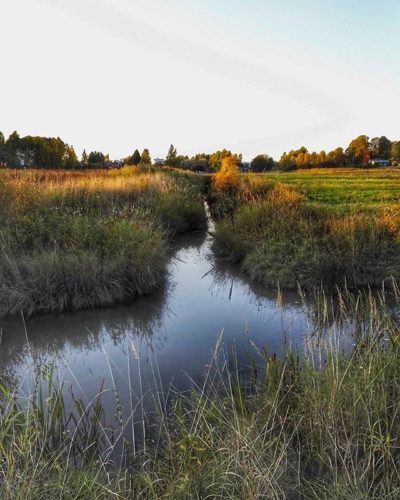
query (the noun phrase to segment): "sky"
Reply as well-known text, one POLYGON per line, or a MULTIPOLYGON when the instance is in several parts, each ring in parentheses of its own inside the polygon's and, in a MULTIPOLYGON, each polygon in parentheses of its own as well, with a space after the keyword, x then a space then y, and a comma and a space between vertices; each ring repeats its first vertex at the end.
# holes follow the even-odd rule
POLYGON ((17 129, 21 135, 59 136, 74 147, 77 152, 99 150, 117 159, 148 147, 153 158, 164 157, 171 142, 181 154, 192 154, 226 148, 242 154, 247 161, 261 153, 278 158, 285 151, 305 145, 311 151, 345 146, 357 135, 385 135, 392 139, 400 139, 400 1, 394 0, 0 0, 1 30, 0 129, 6 135, 17 129))

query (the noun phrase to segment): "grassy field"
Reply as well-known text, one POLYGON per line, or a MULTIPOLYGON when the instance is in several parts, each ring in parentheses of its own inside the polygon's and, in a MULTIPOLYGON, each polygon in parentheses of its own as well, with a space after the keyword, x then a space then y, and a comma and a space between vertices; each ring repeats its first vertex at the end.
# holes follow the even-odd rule
POLYGON ((216 229, 214 247, 217 254, 241 263, 243 268, 251 278, 269 286, 293 289, 300 285, 304 288, 346 286, 355 287, 376 286, 400 279, 400 171, 395 169, 312 169, 287 173, 245 174, 238 177, 230 187, 220 189, 217 184, 218 174, 212 183, 209 198, 213 212, 219 219, 216 229))
MULTIPOLYGON (((400 204, 400 168, 365 169, 357 168, 331 168, 329 169, 316 169, 300 170, 289 173, 269 173, 263 175, 269 180, 281 182, 293 187, 303 193, 310 204, 317 206, 323 206, 337 213, 348 213, 360 211, 375 211, 388 206, 400 204)), ((250 173, 250 177, 256 175, 250 173)))
POLYGON ((168 242, 175 234, 204 227, 206 222, 201 191, 203 179, 194 176, 167 172, 142 171, 137 168, 126 168, 115 171, 0 171, 0 316, 23 312, 25 315, 108 306, 129 301, 136 296, 154 291, 165 279, 168 242))
MULTIPOLYGON (((310 311, 319 329, 305 332, 307 349, 303 357, 286 345, 285 354, 279 359, 265 349, 249 348, 249 368, 245 373, 235 364, 235 355, 224 351, 222 334, 199 386, 194 383, 192 393, 155 395, 156 401, 167 400, 156 416, 133 414, 122 420, 116 393, 116 425, 113 431, 104 427, 101 393, 87 406, 78 401, 66 408, 60 385, 49 371, 45 378, 47 390, 40 384, 29 401, 19 401, 0 385, 2 404, 0 434, 0 497, 5 500, 46 498, 75 499, 117 498, 182 499, 226 498, 239 500, 257 498, 330 499, 398 498, 400 494, 400 381, 400 326, 397 318, 385 303, 385 295, 358 294, 352 295, 347 292, 339 297, 340 307, 331 310, 330 303, 319 297, 316 308, 310 311), (131 425, 131 417, 148 437, 134 447, 124 433, 131 425), (113 452, 122 442, 126 453, 122 462, 113 452), (354 347, 345 350, 347 338, 354 347)), ((400 307, 399 291, 395 288, 396 308, 400 307)), ((133 349, 132 358, 142 362, 133 349)))

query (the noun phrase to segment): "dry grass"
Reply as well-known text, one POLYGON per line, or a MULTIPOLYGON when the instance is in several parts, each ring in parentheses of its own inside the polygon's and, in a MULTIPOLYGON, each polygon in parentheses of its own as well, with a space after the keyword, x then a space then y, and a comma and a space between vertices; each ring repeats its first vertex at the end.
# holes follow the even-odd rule
POLYGON ((0 315, 14 314, 21 311, 27 314, 83 309, 111 305, 131 300, 138 295, 151 292, 160 286, 165 278, 168 240, 176 234, 205 226, 205 216, 200 188, 192 177, 167 173, 144 172, 131 166, 117 171, 8 171, 0 173, 0 215, 2 222, 0 229, 0 315))

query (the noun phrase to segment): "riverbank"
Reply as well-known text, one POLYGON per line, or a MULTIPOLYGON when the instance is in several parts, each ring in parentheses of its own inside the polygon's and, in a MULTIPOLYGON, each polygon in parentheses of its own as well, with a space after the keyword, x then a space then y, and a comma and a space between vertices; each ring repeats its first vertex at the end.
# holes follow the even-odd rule
POLYGON ((168 243, 176 234, 206 227, 206 220, 201 191, 202 179, 194 176, 167 172, 143 171, 132 166, 116 171, 13 171, 0 173, 0 216, 2 223, 0 234, 0 317, 22 313, 27 315, 104 307, 127 302, 140 295, 154 292, 165 281, 168 243))
POLYGON ((296 289, 299 284, 304 289, 346 287, 354 288, 371 286, 380 287, 384 282, 388 287, 393 279, 400 280, 400 206, 398 200, 399 171, 394 169, 376 170, 333 169, 333 171, 319 170, 281 174, 245 175, 237 176, 233 190, 220 189, 216 183, 217 175, 211 187, 209 197, 212 209, 219 221, 216 226, 214 248, 217 255, 238 263, 251 279, 269 287, 285 289, 296 289))
MULTIPOLYGON (((253 346, 245 373, 225 348, 223 335, 218 337, 215 349, 200 384, 193 383, 192 392, 159 394, 160 410, 156 417, 143 414, 139 404, 127 419, 121 413, 119 392, 115 390, 116 426, 112 431, 104 422, 102 386, 98 395, 86 404, 76 399, 69 407, 51 369, 30 400, 18 405, 10 393, 2 389, 3 406, 0 445, 1 497, 5 499, 40 498, 250 498, 395 498, 400 492, 399 460, 400 368, 398 361, 400 351, 398 318, 386 304, 385 293, 375 298, 370 294, 347 294, 340 298, 341 305, 332 316, 329 302, 320 298, 315 312, 317 329, 306 345, 304 357, 287 344, 281 357, 261 347, 253 346), (134 420, 147 437, 133 444, 124 435, 134 420), (112 456, 116 441, 123 442, 124 458, 112 456), (346 338, 353 343, 352 348, 342 349, 346 338)), ((130 356, 140 364, 140 355, 131 350, 130 356)), ((396 311, 400 307, 399 294, 395 293, 396 311)))

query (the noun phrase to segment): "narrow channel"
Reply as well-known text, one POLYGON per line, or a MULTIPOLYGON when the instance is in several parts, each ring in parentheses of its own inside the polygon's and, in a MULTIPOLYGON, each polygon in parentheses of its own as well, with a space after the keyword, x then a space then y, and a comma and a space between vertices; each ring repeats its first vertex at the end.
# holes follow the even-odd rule
POLYGON ((249 284, 235 266, 214 260, 211 250, 212 237, 207 231, 181 236, 172 249, 169 267, 170 282, 158 294, 141 298, 130 305, 113 308, 51 316, 37 316, 26 322, 17 319, 0 322, 2 339, 0 346, 0 378, 5 385, 15 389, 23 397, 29 396, 44 370, 53 365, 58 379, 63 381, 66 393, 90 403, 102 385, 105 391, 103 402, 106 412, 109 408, 109 422, 113 418, 115 403, 114 389, 118 391, 123 409, 129 410, 133 400, 140 400, 143 394, 152 395, 166 390, 170 383, 179 390, 186 390, 194 383, 200 383, 211 358, 218 337, 223 330, 223 344, 228 353, 234 344, 239 360, 246 362, 251 341, 258 346, 266 346, 271 354, 281 352, 284 339, 298 344, 307 330, 307 310, 297 294, 284 294, 282 303, 277 300, 277 293, 249 284))

